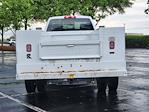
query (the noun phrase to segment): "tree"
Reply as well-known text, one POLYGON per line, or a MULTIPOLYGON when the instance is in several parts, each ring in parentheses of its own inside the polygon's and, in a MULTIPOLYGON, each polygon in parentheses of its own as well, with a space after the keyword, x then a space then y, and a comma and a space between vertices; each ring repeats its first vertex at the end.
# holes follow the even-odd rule
POLYGON ((69 15, 77 13, 79 13, 83 15, 86 15, 91 16, 97 20, 101 20, 100 19, 117 12, 122 13, 124 13, 124 9, 131 6, 133 0, 0 0, 0 3, 2 3, 4 9, 2 10, 7 10, 7 12, 8 18, 11 23, 10 22, 11 29, 15 29, 15 31, 19 29, 24 26, 26 31, 28 25, 28 21, 33 19, 38 20, 46 20, 51 16, 69 15))
MULTIPOLYGON (((63 13, 59 14, 60 9, 59 11, 57 11, 59 6, 62 4, 60 3, 64 1, 62 0, 33 0, 33 3, 35 7, 34 14, 34 19, 37 20, 42 20, 46 19, 46 21, 49 17, 50 16, 54 16, 59 15, 57 14, 61 15, 63 15, 61 14, 63 13)), ((66 13, 65 11, 64 13, 66 13)))
POLYGON ((105 17, 109 15, 111 15, 117 12, 122 13, 126 12, 125 11, 124 9, 131 6, 132 5, 134 0, 33 0, 36 7, 39 7, 36 10, 35 18, 40 19, 46 19, 50 16, 64 15, 68 15, 72 14, 79 13, 83 15, 86 15, 91 16, 97 20, 101 20, 100 19, 105 17))
POLYGON ((32 18, 33 17, 34 7, 32 1, 33 0, 4 0, 2 1, 3 5, 4 6, 6 7, 4 8, 8 10, 9 18, 11 22, 11 25, 12 29, 15 29, 15 31, 20 29, 20 28, 24 26, 26 31, 28 24, 28 20, 32 18))
POLYGON ((147 14, 149 14, 149 0, 147 2, 148 6, 147 10, 146 8, 144 12, 147 14))
POLYGON ((3 5, 2 0, 0 2, 0 26, 1 36, 2 40, 1 38, 2 42, 2 46, 3 46, 4 34, 4 32, 5 28, 9 27, 10 23, 8 16, 8 9, 3 5))
POLYGON ((34 5, 32 0, 20 0, 24 3, 23 4, 20 11, 22 12, 22 19, 24 23, 25 31, 27 28, 28 25, 29 27, 28 20, 33 19, 34 16, 33 16, 36 8, 35 5, 34 5))
POLYGON ((89 0, 85 1, 87 0, 82 0, 81 4, 82 4, 80 8, 80 13, 82 14, 86 14, 91 16, 97 20, 99 20, 106 17, 106 16, 111 15, 117 12, 122 13, 126 12, 125 11, 125 8, 131 7, 131 4, 132 6, 134 0, 89 0))

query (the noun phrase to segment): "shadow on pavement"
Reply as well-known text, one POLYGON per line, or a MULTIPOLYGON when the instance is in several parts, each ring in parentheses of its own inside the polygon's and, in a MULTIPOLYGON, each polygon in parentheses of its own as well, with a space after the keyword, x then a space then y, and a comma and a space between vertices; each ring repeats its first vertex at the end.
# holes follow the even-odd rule
POLYGON ((118 104, 119 100, 117 94, 110 94, 108 95, 104 94, 96 95, 98 94, 94 92, 90 93, 86 92, 87 93, 81 93, 81 91, 77 90, 78 91, 74 90, 76 91, 70 90, 72 91, 65 91, 53 92, 39 93, 31 95, 26 96, 25 100, 30 104, 34 105, 41 108, 45 110, 50 110, 50 112, 87 112, 121 112, 118 104))

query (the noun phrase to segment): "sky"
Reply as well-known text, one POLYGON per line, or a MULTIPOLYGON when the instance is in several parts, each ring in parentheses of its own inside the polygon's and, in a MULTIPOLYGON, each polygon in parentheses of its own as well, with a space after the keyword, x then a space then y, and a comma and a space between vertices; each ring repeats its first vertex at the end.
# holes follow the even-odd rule
POLYGON ((130 8, 128 8, 124 11, 127 11, 123 14, 119 14, 117 13, 111 16, 106 17, 105 19, 101 20, 102 21, 98 24, 102 25, 100 26, 104 25, 108 27, 125 26, 126 28, 126 33, 141 33, 147 35, 149 35, 149 13, 148 15, 144 13, 144 10, 148 8, 147 1, 148 0, 135 0, 133 6, 130 8))
MULTIPOLYGON (((135 0, 133 5, 132 6, 132 7, 125 9, 125 13, 123 14, 119 14, 117 13, 113 15, 107 17, 99 22, 100 27, 101 26, 105 25, 103 26, 110 27, 118 27, 125 26, 126 30, 126 33, 137 33, 147 35, 149 35, 149 13, 148 15, 144 13, 144 10, 148 8, 147 1, 148 0, 135 0)), ((32 25, 31 29, 35 29, 35 27, 43 27, 46 25, 43 23, 37 22, 37 23, 32 25)), ((11 31, 9 31, 5 33, 5 37, 7 38, 11 36, 12 35, 11 31)))

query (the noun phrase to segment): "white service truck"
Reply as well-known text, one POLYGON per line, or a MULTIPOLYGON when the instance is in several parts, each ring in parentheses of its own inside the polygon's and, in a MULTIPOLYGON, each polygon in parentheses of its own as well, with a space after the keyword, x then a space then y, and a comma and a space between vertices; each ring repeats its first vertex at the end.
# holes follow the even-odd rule
POLYGON ((97 87, 99 92, 105 91, 108 85, 109 91, 116 91, 118 86, 118 77, 127 75, 126 74, 125 46, 125 27, 118 27, 106 28, 104 27, 96 29, 94 20, 88 16, 57 16, 55 17, 50 17, 48 21, 44 31, 17 31, 16 38, 17 69, 16 79, 21 80, 25 80, 26 89, 28 93, 35 92, 36 87, 38 91, 45 91, 46 84, 65 85, 70 85, 68 86, 85 84, 85 80, 87 83, 97 80, 97 87))

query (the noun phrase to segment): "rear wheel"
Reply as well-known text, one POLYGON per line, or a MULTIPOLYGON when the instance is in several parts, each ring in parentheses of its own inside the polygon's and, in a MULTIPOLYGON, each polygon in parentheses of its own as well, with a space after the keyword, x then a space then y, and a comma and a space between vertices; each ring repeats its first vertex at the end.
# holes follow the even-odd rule
POLYGON ((107 78, 101 77, 103 78, 97 78, 97 83, 98 93, 105 93, 106 92, 107 82, 107 78))
POLYGON ((27 93, 30 93, 35 92, 36 86, 36 84, 34 80, 25 80, 25 85, 27 93))
POLYGON ((15 43, 11 43, 11 46, 15 46, 15 43))
POLYGON ((118 82, 119 78, 117 77, 112 77, 108 79, 108 84, 109 92, 116 92, 118 87, 118 82))
POLYGON ((45 92, 46 90, 46 85, 47 81, 45 80, 38 80, 37 83, 37 88, 38 92, 45 92))

